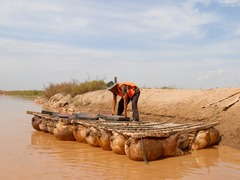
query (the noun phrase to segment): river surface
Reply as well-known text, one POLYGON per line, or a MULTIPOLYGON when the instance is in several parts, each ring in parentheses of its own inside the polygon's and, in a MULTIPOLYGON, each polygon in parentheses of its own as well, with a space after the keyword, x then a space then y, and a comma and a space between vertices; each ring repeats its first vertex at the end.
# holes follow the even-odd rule
POLYGON ((199 179, 203 180, 240 179, 240 150, 227 147, 213 147, 206 149, 199 150, 193 153, 178 157, 167 158, 147 163, 130 160, 126 155, 118 155, 110 151, 105 151, 98 147, 92 147, 87 144, 84 144, 73 141, 60 141, 48 133, 34 131, 31 125, 31 121, 32 115, 25 114, 27 110, 36 111, 40 112, 43 107, 34 104, 33 100, 8 96, 0 96, 1 123, 0 138, 0 179, 11 180, 29 180, 42 179, 46 180, 55 179, 95 179, 99 180, 118 179, 136 180, 165 179, 171 179, 194 180, 199 179))

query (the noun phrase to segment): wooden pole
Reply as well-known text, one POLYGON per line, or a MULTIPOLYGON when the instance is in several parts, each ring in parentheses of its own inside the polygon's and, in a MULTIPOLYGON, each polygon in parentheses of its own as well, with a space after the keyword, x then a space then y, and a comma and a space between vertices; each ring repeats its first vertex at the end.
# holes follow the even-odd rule
POLYGON ((34 114, 38 112, 31 111, 27 111, 26 113, 32 115, 36 115, 34 114))

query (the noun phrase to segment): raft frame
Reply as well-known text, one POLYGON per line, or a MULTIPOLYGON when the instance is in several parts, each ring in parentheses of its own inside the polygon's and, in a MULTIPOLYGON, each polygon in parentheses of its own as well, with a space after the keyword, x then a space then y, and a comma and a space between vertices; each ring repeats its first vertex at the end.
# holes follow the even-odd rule
POLYGON ((147 138, 151 137, 162 138, 166 138, 177 133, 188 133, 186 134, 192 133, 190 134, 195 133, 202 130, 206 130, 220 124, 218 121, 209 123, 197 122, 199 123, 193 123, 177 124, 164 122, 146 121, 139 122, 123 121, 98 120, 89 120, 83 119, 85 120, 70 118, 66 118, 56 117, 48 114, 38 113, 40 112, 27 111, 27 114, 29 114, 37 116, 48 120, 65 122, 68 124, 77 125, 79 124, 88 127, 93 127, 97 129, 102 129, 108 131, 114 131, 123 135, 126 137, 139 138, 147 138))

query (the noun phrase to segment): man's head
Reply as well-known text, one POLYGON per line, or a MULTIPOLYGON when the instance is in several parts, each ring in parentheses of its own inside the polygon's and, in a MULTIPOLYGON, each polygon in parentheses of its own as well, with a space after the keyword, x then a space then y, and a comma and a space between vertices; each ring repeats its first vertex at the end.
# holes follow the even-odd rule
POLYGON ((107 89, 111 91, 111 90, 118 84, 113 82, 113 81, 111 81, 106 84, 107 88, 107 89))

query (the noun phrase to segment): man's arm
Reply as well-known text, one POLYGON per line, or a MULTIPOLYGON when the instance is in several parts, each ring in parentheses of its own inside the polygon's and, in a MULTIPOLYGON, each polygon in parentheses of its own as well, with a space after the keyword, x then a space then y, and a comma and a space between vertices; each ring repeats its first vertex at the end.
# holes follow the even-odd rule
POLYGON ((123 116, 126 117, 127 117, 127 103, 128 95, 127 94, 123 96, 124 102, 124 109, 123 116))
POLYGON ((123 116, 126 117, 127 117, 127 104, 128 94, 127 96, 128 92, 128 86, 124 84, 120 87, 123 95, 124 103, 124 107, 123 116))
POLYGON ((117 102, 117 95, 115 94, 113 94, 112 108, 112 115, 116 114, 115 113, 116 106, 117 102))

